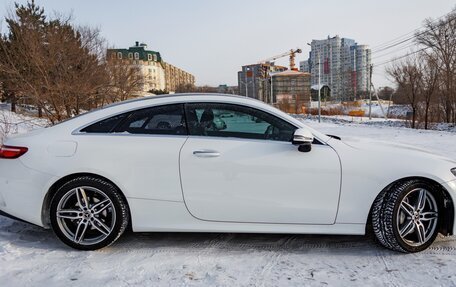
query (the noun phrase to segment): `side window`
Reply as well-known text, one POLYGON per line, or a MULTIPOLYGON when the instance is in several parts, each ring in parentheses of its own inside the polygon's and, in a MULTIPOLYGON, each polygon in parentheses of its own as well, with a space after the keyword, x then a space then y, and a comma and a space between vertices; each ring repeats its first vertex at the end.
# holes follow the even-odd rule
POLYGON ((186 104, 186 113, 189 130, 190 135, 205 136, 228 137, 232 137, 252 139, 259 139, 281 141, 291 141, 294 132, 296 128, 291 124, 277 117, 262 111, 238 105, 228 104, 206 103, 186 104))
POLYGON ((142 134, 157 134, 180 135, 186 135, 187 133, 183 108, 183 104, 176 104, 174 105, 158 106, 139 110, 114 116, 103 120, 89 126, 81 130, 81 132, 92 133, 119 133, 142 134))
POLYGON ((183 104, 178 104, 174 105, 170 105, 154 107, 140 110, 131 113, 113 132, 119 133, 142 134, 157 134, 180 135, 186 135, 187 133, 183 108, 183 104))
POLYGON ((92 133, 110 133, 122 120, 126 118, 128 114, 122 114, 116 116, 105 119, 89 126, 88 126, 81 130, 81 132, 92 133))

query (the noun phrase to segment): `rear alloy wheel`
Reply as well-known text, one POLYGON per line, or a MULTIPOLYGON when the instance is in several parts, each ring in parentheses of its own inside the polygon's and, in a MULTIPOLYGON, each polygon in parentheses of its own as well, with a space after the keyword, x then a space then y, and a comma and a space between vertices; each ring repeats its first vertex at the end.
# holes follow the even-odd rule
POLYGON ((85 176, 74 179, 68 182, 58 189, 51 202, 50 218, 52 227, 57 236, 66 244, 74 248, 84 250, 93 250, 105 247, 113 243, 124 231, 128 223, 128 208, 116 187, 109 182, 99 179, 85 176))
POLYGON ((439 203, 430 186, 423 182, 416 180, 409 181, 397 184, 387 191, 382 192, 375 201, 372 213, 373 227, 378 240, 383 246, 397 251, 406 252, 418 252, 423 250, 430 246, 437 236, 439 223, 439 203))

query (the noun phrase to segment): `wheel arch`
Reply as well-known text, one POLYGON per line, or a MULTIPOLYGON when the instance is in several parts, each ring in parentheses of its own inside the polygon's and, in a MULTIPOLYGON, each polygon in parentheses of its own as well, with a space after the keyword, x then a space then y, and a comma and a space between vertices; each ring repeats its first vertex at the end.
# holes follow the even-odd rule
POLYGON ((54 195, 57 191, 64 183, 76 178, 84 176, 88 176, 104 180, 114 185, 119 191, 121 196, 127 205, 129 212, 129 220, 130 218, 129 226, 131 226, 131 212, 129 206, 128 199, 118 185, 111 180, 105 177, 98 174, 87 172, 79 172, 77 173, 73 173, 62 177, 56 181, 50 186, 45 195, 43 201, 41 213, 41 217, 43 225, 46 229, 50 227, 50 220, 49 213, 51 200, 54 195))
POLYGON ((439 204, 445 211, 439 215, 439 219, 440 223, 439 228, 439 233, 446 235, 453 235, 454 215, 455 212, 454 207, 454 202, 447 189, 435 180, 426 177, 414 176, 411 177, 405 177, 397 180, 389 184, 383 189, 378 193, 371 205, 366 222, 366 234, 369 234, 372 228, 371 224, 372 218, 372 211, 375 201, 382 192, 390 190, 396 184, 411 180, 419 180, 424 182, 428 184, 433 187, 432 191, 437 191, 435 195, 438 197, 439 204))

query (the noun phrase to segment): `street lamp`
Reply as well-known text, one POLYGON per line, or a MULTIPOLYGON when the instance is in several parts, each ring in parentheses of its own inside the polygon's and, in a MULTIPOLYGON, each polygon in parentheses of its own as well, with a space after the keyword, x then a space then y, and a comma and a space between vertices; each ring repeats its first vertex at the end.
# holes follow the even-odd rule
POLYGON ((247 78, 247 71, 251 70, 250 69, 249 67, 246 67, 246 70, 244 74, 245 74, 245 93, 246 95, 244 96, 248 97, 248 93, 247 78))
POLYGON ((273 74, 271 71, 270 76, 271 83, 270 98, 270 102, 272 106, 273 104, 273 74))
MULTIPOLYGON (((321 85, 320 81, 321 73, 320 68, 321 70, 321 55, 319 50, 318 52, 318 88, 318 121, 320 124, 321 120, 321 85)), ((308 42, 307 45, 311 46, 310 42, 309 44, 308 42)))

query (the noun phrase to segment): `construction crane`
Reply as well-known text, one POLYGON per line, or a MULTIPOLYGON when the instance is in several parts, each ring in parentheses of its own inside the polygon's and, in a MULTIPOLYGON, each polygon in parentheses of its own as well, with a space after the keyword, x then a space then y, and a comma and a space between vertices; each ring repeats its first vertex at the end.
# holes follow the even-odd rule
POLYGON ((302 50, 298 48, 294 50, 292 48, 291 50, 279 55, 263 60, 257 63, 260 64, 261 64, 274 61, 280 58, 284 57, 289 56, 289 60, 290 70, 296 70, 295 65, 295 57, 296 53, 301 53, 302 51, 302 50))

